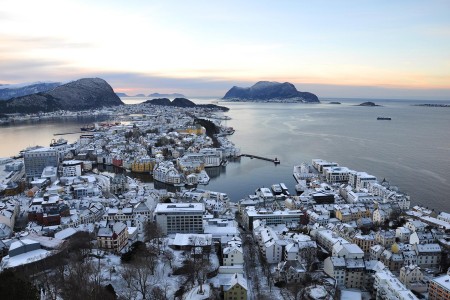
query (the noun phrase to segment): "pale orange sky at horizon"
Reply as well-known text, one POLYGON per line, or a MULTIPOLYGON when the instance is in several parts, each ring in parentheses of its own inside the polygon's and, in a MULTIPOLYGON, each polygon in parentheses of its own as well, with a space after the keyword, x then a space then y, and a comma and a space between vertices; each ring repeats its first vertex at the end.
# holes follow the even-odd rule
POLYGON ((199 96, 221 96, 232 86, 250 86, 260 80, 291 82, 300 90, 312 87, 317 89, 309 91, 325 97, 365 97, 364 87, 371 87, 375 97, 429 97, 437 99, 450 99, 450 5, 445 1, 379 1, 375 3, 355 1, 319 1, 315 3, 304 1, 289 2, 279 5, 269 1, 259 1, 215 3, 173 1, 166 3, 133 0, 125 4, 120 1, 48 0, 38 1, 16 1, 4 0, 0 9, 0 84, 7 84, 42 81, 67 81, 87 77, 101 77, 108 81, 116 92, 144 93, 159 92, 178 92, 199 96))

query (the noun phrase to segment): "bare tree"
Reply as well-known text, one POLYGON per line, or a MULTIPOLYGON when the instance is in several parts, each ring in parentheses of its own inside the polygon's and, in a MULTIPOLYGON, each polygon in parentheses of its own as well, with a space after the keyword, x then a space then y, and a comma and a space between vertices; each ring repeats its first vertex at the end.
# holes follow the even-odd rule
POLYGON ((168 299, 165 292, 161 287, 157 286, 154 286, 151 291, 150 296, 152 300, 166 300, 168 299))
POLYGON ((168 263, 169 263, 170 268, 172 268, 172 264, 175 258, 175 257, 172 251, 168 249, 167 249, 163 251, 163 260, 168 263))
POLYGON ((163 239, 164 235, 162 230, 156 222, 149 221, 145 224, 144 229, 145 241, 147 241, 155 245, 157 245, 159 251, 162 251, 163 243, 163 239))

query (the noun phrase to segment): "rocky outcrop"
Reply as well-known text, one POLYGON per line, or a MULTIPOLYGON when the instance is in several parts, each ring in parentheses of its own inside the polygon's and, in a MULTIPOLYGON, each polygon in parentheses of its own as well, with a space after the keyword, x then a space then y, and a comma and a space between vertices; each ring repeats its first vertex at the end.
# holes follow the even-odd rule
POLYGON ((254 100, 271 100, 275 99, 280 100, 286 99, 297 100, 303 102, 312 102, 318 103, 320 102, 318 98, 315 94, 308 92, 301 92, 296 89, 294 85, 288 82, 281 83, 277 82, 261 81, 250 87, 244 88, 235 86, 230 89, 225 95, 222 99, 254 100))
POLYGON ((100 108, 105 107, 116 106, 124 104, 114 92, 110 85, 105 80, 98 78, 84 78, 57 87, 50 91, 43 93, 39 93, 11 99, 6 101, 0 102, 0 111, 7 113, 28 113, 47 112, 61 110, 70 110, 74 111, 100 108))
POLYGON ((51 90, 63 84, 59 82, 40 82, 36 83, 18 86, 14 85, 0 85, 0 100, 6 100, 17 97, 20 97, 41 92, 46 92, 51 90))
POLYGON ((368 106, 372 107, 377 106, 381 106, 379 105, 378 105, 373 102, 367 101, 369 102, 364 102, 358 105, 359 106, 368 106))

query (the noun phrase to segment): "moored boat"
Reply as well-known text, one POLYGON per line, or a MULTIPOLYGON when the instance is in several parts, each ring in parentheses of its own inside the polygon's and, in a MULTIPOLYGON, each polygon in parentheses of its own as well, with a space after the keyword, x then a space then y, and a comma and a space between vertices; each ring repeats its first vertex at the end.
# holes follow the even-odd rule
POLYGON ((66 145, 68 144, 68 141, 62 138, 61 138, 57 140, 53 139, 52 140, 50 144, 50 147, 56 147, 66 145))

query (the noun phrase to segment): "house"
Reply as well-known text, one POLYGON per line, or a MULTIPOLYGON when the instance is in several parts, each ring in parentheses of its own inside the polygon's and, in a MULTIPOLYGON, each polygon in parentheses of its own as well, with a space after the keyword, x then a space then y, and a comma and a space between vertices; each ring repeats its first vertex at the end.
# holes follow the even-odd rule
POLYGON ((373 218, 373 223, 378 224, 383 224, 389 217, 389 215, 382 209, 378 208, 374 210, 372 220, 373 218))
POLYGON ((400 243, 401 242, 404 243, 409 242, 411 234, 411 230, 408 228, 403 226, 396 228, 396 238, 398 238, 400 243))
POLYGON ((365 280, 365 272, 366 268, 365 264, 364 259, 360 258, 347 258, 332 256, 325 259, 324 264, 324 272, 328 275, 336 280, 336 285, 340 287, 363 289, 365 280))
POLYGON ((350 243, 343 244, 338 242, 338 243, 334 244, 332 250, 332 256, 341 257, 345 258, 352 259, 364 258, 364 253, 360 247, 358 245, 350 243))
POLYGON ((418 220, 410 220, 405 223, 405 227, 406 227, 412 231, 410 232, 422 231, 426 230, 425 229, 428 225, 425 223, 418 220))
POLYGON ((379 230, 375 235, 375 239, 377 243, 385 247, 389 247, 393 245, 395 243, 395 239, 396 235, 395 236, 395 231, 391 230, 379 230))
POLYGON ((223 255, 222 253, 223 259, 223 265, 226 266, 243 265, 244 263, 243 250, 241 246, 239 245, 235 245, 233 246, 229 246, 223 249, 223 255))
POLYGON ((248 288, 247 282, 243 275, 244 274, 239 274, 235 273, 237 274, 233 274, 229 282, 225 283, 222 287, 224 294, 224 300, 247 300, 247 296, 248 288))
POLYGON ((120 252, 124 248, 128 241, 128 228, 124 223, 120 222, 116 222, 108 227, 102 228, 99 229, 97 235, 97 240, 99 248, 110 250, 116 252, 120 252))
POLYGON ((407 287, 405 288, 411 289, 413 283, 415 283, 419 282, 423 280, 423 274, 420 267, 416 265, 409 265, 402 267, 400 270, 400 281, 407 287))
POLYGON ((281 261, 274 270, 273 277, 274 282, 296 283, 301 281, 306 273, 306 271, 302 263, 298 261, 292 260, 294 261, 281 261))
POLYGON ((412 244, 429 244, 434 243, 436 242, 435 238, 431 232, 423 231, 414 231, 410 236, 409 243, 412 244))
POLYGON ((417 254, 417 263, 420 267, 425 268, 434 267, 438 267, 440 263, 442 250, 439 244, 414 244, 413 247, 417 254))

